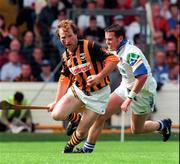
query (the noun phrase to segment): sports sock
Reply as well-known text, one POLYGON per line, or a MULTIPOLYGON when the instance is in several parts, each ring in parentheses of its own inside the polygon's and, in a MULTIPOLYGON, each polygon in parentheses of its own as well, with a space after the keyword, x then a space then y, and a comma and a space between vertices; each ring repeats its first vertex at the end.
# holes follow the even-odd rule
POLYGON ((83 150, 84 152, 89 153, 93 152, 93 150, 95 146, 95 144, 88 143, 87 140, 84 145, 83 150))
POLYGON ((80 142, 84 140, 85 139, 81 139, 76 136, 76 131, 74 131, 69 141, 68 142, 69 145, 71 146, 75 146, 79 144, 80 142))
POLYGON ((76 124, 77 123, 78 123, 81 118, 81 115, 76 113, 71 113, 68 117, 67 119, 72 122, 76 124))
POLYGON ((159 131, 163 130, 164 128, 164 122, 165 121, 161 120, 159 121, 158 121, 160 126, 158 130, 159 131))

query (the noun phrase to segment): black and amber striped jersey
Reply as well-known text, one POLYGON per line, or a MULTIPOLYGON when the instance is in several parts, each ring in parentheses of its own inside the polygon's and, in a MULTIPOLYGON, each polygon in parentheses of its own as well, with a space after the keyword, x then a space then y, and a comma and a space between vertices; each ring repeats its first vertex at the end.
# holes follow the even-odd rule
POLYGON ((77 49, 72 53, 71 53, 66 50, 63 55, 63 62, 62 67, 61 76, 65 76, 71 78, 73 78, 73 81, 80 90, 87 94, 90 92, 93 92, 98 90, 108 85, 109 83, 109 77, 106 77, 102 80, 101 80, 99 84, 91 86, 91 87, 87 85, 86 81, 88 76, 98 74, 103 69, 104 65, 104 61, 109 59, 113 61, 113 56, 116 61, 117 61, 116 57, 112 54, 108 54, 102 47, 95 43, 90 43, 89 41, 85 40, 79 40, 78 43, 77 49))

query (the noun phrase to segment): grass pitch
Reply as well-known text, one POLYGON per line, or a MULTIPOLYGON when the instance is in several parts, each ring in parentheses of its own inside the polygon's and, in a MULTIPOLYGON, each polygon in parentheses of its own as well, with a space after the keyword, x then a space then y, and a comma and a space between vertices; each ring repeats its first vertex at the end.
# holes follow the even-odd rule
MULTIPOLYGON (((96 145, 94 152, 90 154, 62 154, 63 148, 68 138, 64 135, 56 134, 19 134, 15 135, 5 133, 7 134, 0 134, 0 164, 132 164, 179 164, 179 136, 177 133, 172 135, 171 141, 165 142, 161 142, 159 134, 147 135, 125 135, 125 142, 123 143, 119 142, 120 135, 116 134, 112 135, 102 135, 96 145)), ((83 144, 79 145, 82 146, 83 144)))

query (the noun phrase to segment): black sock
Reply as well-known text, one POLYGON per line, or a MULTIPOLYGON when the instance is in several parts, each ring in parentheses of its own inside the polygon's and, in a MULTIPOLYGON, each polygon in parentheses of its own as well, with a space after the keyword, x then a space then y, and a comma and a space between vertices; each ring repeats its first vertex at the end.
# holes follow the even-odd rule
POLYGON ((80 142, 84 140, 85 139, 79 139, 76 135, 76 131, 74 131, 69 141, 68 142, 69 145, 74 146, 78 145, 80 142))
POLYGON ((80 119, 81 119, 81 115, 76 113, 71 113, 68 118, 68 120, 76 124, 77 122, 77 125, 80 119))

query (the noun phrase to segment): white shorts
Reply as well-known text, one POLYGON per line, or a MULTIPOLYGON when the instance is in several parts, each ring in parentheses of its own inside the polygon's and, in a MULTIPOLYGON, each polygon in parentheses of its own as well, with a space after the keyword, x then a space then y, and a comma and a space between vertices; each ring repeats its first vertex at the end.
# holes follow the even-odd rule
MULTIPOLYGON (((134 114, 139 115, 147 114, 152 112, 154 109, 156 93, 152 93, 148 91, 144 90, 141 90, 133 99, 130 105, 130 108, 134 114)), ((128 90, 125 86, 121 84, 114 92, 123 99, 125 100, 128 96, 128 90)))
MULTIPOLYGON (((109 100, 110 93, 111 91, 109 86, 107 86, 95 92, 90 92, 90 96, 88 96, 81 90, 75 85, 73 84, 74 89, 79 99, 84 103, 86 108, 99 114, 104 114, 109 100)), ((67 94, 72 95, 74 96, 73 92, 71 88, 72 87, 70 87, 67 92, 67 94)))

